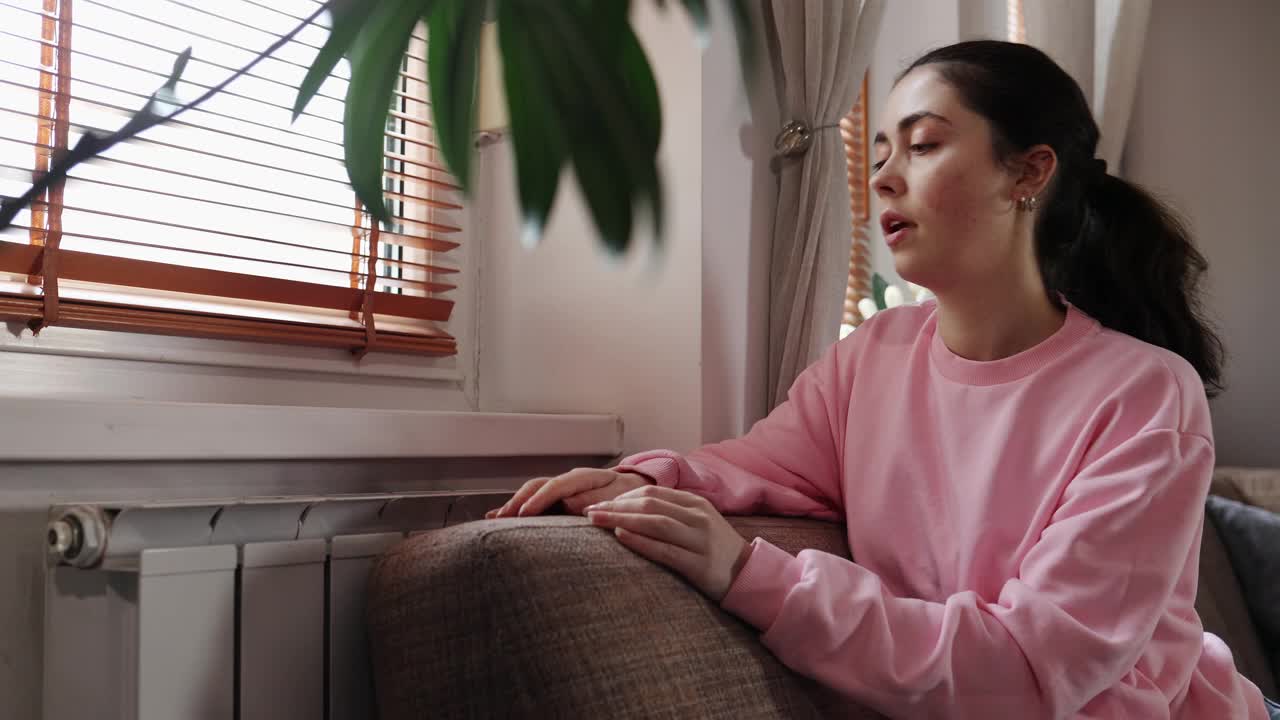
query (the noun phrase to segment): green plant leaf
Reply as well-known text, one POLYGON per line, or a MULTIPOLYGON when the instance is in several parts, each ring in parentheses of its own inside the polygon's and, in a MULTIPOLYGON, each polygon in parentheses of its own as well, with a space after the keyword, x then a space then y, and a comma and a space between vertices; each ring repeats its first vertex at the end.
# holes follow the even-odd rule
POLYGON ((529 41, 546 60, 555 102, 572 141, 570 147, 575 171, 605 246, 622 253, 629 244, 635 203, 649 206, 660 236, 662 223, 661 187, 656 166, 657 145, 661 134, 659 97, 652 73, 625 15, 625 3, 563 2, 541 3, 525 1, 529 17, 539 21, 526 24, 529 41), (614 8, 612 14, 601 8, 614 8))
POLYGON ((633 220, 633 196, 628 186, 616 176, 616 167, 611 164, 610 158, 597 151, 593 139, 585 139, 573 144, 572 151, 574 171, 605 248, 615 254, 620 255, 625 252, 629 244, 633 220))
POLYGON ((500 2, 497 9, 498 41, 503 60, 503 70, 517 185, 524 220, 523 241, 530 247, 539 240, 553 205, 567 152, 566 131, 553 96, 556 91, 548 63, 532 41, 529 29, 533 20, 527 17, 519 2, 500 2))
POLYGON ((413 27, 430 2, 422 0, 380 0, 356 37, 350 51, 351 75, 344 106, 344 140, 345 162, 353 189, 372 215, 386 225, 391 219, 383 200, 383 170, 386 123, 394 87, 413 27))
POLYGON ((884 277, 877 273, 873 273, 872 280, 872 298, 878 310, 886 310, 885 294, 888 284, 884 277))
POLYGON ((632 112, 640 134, 639 144, 647 160, 639 168, 639 199, 648 205, 654 221, 655 239, 660 242, 663 236, 664 216, 664 201, 660 175, 657 169, 657 154, 660 147, 663 124, 661 101, 655 77, 639 40, 629 26, 615 40, 620 56, 619 61, 622 83, 627 96, 631 98, 632 112))
POLYGON ((342 57, 349 52, 356 38, 370 14, 370 4, 361 0, 329 0, 331 27, 329 35, 299 86, 292 113, 292 120, 296 121, 342 57))
POLYGON ((686 10, 692 18, 699 33, 705 37, 709 31, 710 23, 709 10, 706 0, 682 0, 686 10))
POLYGON ((744 81, 749 83, 754 76, 757 62, 756 29, 750 5, 750 0, 727 0, 731 16, 734 26, 740 64, 744 81))
POLYGON ((479 40, 486 4, 475 0, 436 0, 428 18, 428 56, 429 82, 436 133, 445 162, 466 193, 470 186, 471 139, 474 129, 479 40))
MULTIPOLYGON (((733 23, 739 54, 739 60, 744 80, 749 80, 754 74, 756 62, 755 25, 750 7, 752 0, 725 0, 733 23)), ((712 17, 708 0, 682 0, 684 7, 692 18, 704 46, 708 41, 712 17)), ((664 7, 666 2, 658 1, 659 7, 664 7)))
MULTIPOLYGON (((611 52, 616 54, 612 68, 605 66, 614 73, 619 98, 625 105, 630 126, 623 131, 622 141, 637 150, 638 163, 628 170, 632 181, 629 188, 606 182, 597 189, 594 182, 583 178, 606 171, 604 167, 596 168, 591 146, 584 144, 575 148, 574 165, 581 183, 596 190, 597 195, 611 193, 615 188, 631 199, 626 205, 625 223, 619 223, 620 238, 608 248, 618 253, 625 252, 629 240, 631 220, 639 211, 648 210, 654 221, 656 241, 661 241, 664 213, 663 198, 656 160, 662 134, 663 120, 657 83, 643 48, 631 27, 626 2, 613 5, 616 12, 594 22, 599 31, 590 35, 595 41, 594 51, 607 58, 611 52)), ((606 132, 595 141, 597 146, 618 142, 619 138, 606 132)), ((596 205, 604 206, 611 202, 606 197, 596 197, 596 205)))

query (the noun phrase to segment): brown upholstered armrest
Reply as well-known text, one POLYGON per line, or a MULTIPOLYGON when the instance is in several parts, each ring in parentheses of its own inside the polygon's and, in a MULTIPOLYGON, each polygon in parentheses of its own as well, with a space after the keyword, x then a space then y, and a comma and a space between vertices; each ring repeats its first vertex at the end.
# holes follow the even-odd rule
MULTIPOLYGON (((380 560, 371 576, 368 621, 375 682, 382 719, 526 717, 595 718, 753 718, 876 717, 785 669, 758 640, 758 632, 721 610, 677 576, 626 550, 608 533, 577 517, 544 517, 473 522, 425 533, 404 541, 380 560)), ((762 536, 792 552, 806 546, 843 551, 842 527, 803 519, 733 518, 746 537, 762 536)))
POLYGON ((805 549, 814 549, 848 558, 850 554, 844 525, 809 519, 759 516, 727 516, 728 521, 748 541, 758 536, 793 554, 805 549))

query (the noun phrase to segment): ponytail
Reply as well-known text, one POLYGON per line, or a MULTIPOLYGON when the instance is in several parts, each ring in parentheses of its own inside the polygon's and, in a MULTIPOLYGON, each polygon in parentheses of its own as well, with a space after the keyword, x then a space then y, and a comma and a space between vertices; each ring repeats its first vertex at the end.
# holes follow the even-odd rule
POLYGON ((1037 234, 1037 252, 1042 276, 1051 297, 1063 296, 1072 304, 1107 327, 1174 352, 1189 362, 1198 372, 1210 397, 1220 392, 1224 350, 1221 341, 1204 316, 1201 281, 1209 264, 1194 245, 1184 222, 1173 211, 1142 188, 1118 177, 1101 173, 1100 177, 1079 187, 1079 212, 1073 213, 1064 206, 1072 192, 1058 192, 1045 209, 1037 234))

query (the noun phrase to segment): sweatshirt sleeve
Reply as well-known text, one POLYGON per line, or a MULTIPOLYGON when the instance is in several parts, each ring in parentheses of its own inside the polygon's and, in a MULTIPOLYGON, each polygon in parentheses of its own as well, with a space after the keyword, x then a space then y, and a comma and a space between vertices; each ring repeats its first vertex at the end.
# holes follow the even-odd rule
POLYGON ((752 552, 721 605, 763 631, 762 641, 789 666, 891 717, 995 718, 1000 717, 1069 718, 1096 699, 1088 717, 1127 717, 1116 708, 1095 707, 1120 700, 1098 696, 1127 677, 1146 647, 1182 569, 1198 541, 1214 458, 1213 445, 1205 437, 1172 430, 1150 430, 1128 439, 1083 467, 1068 485, 1049 525, 1021 563, 1018 572, 990 602, 970 591, 954 595, 939 603, 893 596, 873 573, 843 558, 807 549, 795 557, 757 537, 752 552))
POLYGON ((841 495, 841 458, 849 398, 840 389, 848 387, 852 370, 849 347, 855 342, 852 337, 831 346, 821 358, 802 373, 789 389, 788 398, 742 437, 702 447, 685 456, 666 450, 647 451, 625 458, 614 470, 644 474, 660 485, 689 491, 707 498, 721 513, 805 516, 830 520, 843 520, 843 505, 841 495))

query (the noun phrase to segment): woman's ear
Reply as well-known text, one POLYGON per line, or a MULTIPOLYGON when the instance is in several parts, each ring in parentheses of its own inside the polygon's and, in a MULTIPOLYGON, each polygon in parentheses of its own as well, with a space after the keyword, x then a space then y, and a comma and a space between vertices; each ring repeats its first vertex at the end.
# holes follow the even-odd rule
POLYGON ((1018 176, 1014 186, 1014 200, 1026 197, 1040 197, 1046 190, 1057 168, 1057 156, 1049 145, 1041 144, 1033 147, 1023 153, 1018 164, 1018 176))

